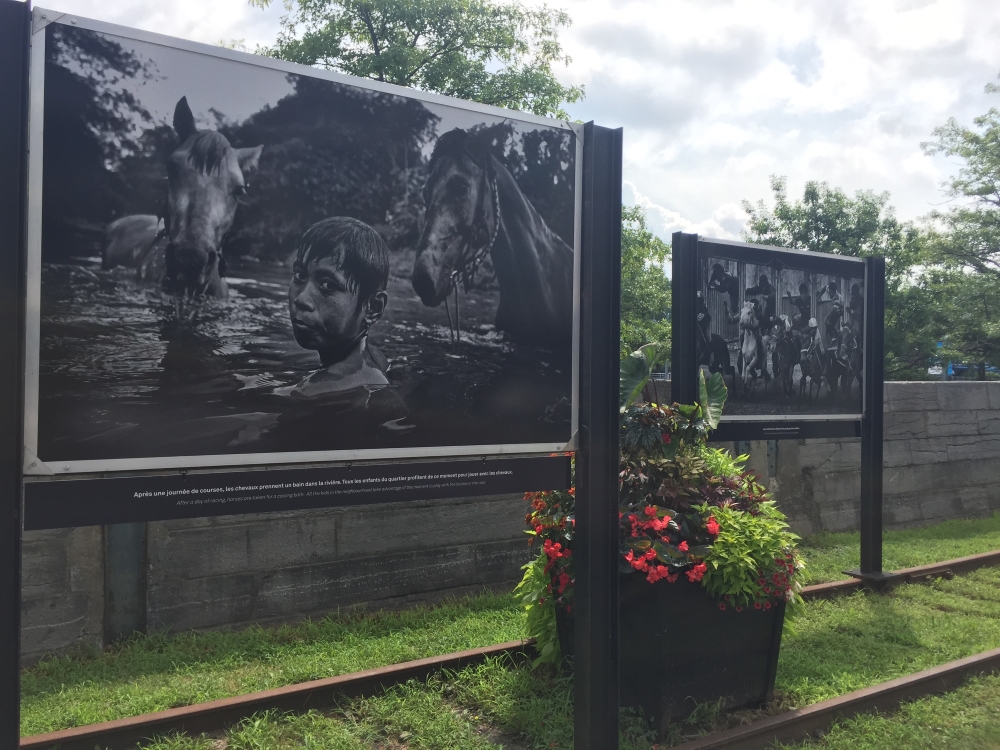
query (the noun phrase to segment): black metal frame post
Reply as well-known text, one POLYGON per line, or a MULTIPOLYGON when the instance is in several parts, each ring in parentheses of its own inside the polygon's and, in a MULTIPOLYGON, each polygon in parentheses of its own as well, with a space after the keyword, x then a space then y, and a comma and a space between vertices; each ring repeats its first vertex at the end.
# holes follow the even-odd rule
POLYGON ((24 264, 28 71, 31 12, 29 3, 0 0, 0 311, 4 324, 0 329, 0 748, 15 748, 19 745, 20 647, 23 430, 23 393, 25 268, 24 264))
POLYGON ((672 236, 672 326, 672 358, 671 365, 672 375, 671 400, 676 403, 691 404, 698 400, 696 371, 697 367, 696 358, 697 354, 695 332, 697 324, 695 298, 698 287, 697 268, 698 234, 675 232, 672 236))
POLYGON ((882 491, 883 486, 884 328, 885 259, 881 257, 870 257, 865 259, 867 275, 865 294, 865 356, 864 411, 862 422, 861 451, 860 553, 861 562, 857 577, 875 581, 888 579, 893 576, 882 571, 882 547, 883 519, 882 491))
POLYGON ((588 123, 585 127, 583 174, 583 213, 581 271, 580 394, 579 439, 576 467, 576 531, 574 549, 575 586, 574 741, 575 750, 615 750, 618 746, 618 430, 621 245, 622 132, 588 123))

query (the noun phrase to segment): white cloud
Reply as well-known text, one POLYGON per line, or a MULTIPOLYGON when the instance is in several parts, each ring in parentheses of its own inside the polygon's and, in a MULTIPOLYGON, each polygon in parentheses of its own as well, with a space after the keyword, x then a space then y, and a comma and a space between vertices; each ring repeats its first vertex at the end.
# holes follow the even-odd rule
MULTIPOLYGON (((575 23, 562 37, 574 63, 558 74, 564 82, 586 84, 587 100, 568 108, 574 117, 625 128, 626 200, 648 207, 650 223, 664 238, 677 229, 727 237, 738 236, 743 217, 740 200, 769 198, 768 175, 787 175, 792 196, 808 180, 823 180, 851 192, 861 189, 888 190, 901 218, 915 219, 943 200, 939 187, 956 165, 940 157, 925 157, 918 145, 951 115, 965 123, 1000 101, 983 93, 983 86, 1000 72, 1000 6, 992 0, 843 0, 831 3, 805 3, 800 0, 578 0, 549 4, 566 7, 575 23)), ((244 0, 121 0, 112 4, 90 0, 49 0, 61 10, 209 43, 241 37, 251 46, 274 41, 283 8, 278 0, 265 12, 249 7, 244 0)))

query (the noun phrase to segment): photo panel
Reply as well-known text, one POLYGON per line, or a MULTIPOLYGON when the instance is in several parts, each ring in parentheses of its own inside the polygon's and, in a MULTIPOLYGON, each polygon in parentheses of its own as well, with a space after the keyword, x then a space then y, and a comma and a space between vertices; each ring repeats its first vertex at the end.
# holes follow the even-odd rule
POLYGON ((559 450, 571 443, 575 422, 574 375, 581 127, 80 19, 61 18, 35 33, 32 79, 32 200, 40 203, 29 236, 29 291, 38 301, 38 318, 29 323, 26 440, 37 473, 117 470, 411 456, 479 455, 559 450))
POLYGON ((859 418, 863 410, 865 273, 863 262, 858 259, 748 245, 707 241, 699 243, 697 266, 696 317, 696 355, 699 368, 707 374, 721 372, 729 390, 724 421, 787 419, 859 418))

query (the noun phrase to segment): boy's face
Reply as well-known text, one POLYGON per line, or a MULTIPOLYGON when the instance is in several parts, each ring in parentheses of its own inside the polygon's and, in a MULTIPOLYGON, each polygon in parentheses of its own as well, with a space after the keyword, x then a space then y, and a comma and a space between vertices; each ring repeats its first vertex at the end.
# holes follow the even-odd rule
POLYGON ((293 267, 293 273, 289 288, 289 310, 295 339, 300 346, 322 352, 334 352, 353 341, 381 315, 387 298, 385 292, 377 292, 361 306, 356 292, 352 290, 337 258, 325 256, 304 266, 297 261, 293 267))

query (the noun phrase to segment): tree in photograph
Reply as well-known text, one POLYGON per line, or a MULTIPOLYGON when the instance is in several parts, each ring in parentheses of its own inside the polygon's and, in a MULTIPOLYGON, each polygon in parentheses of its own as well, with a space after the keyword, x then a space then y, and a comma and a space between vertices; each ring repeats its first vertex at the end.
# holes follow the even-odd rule
MULTIPOLYGON (((282 27, 274 46, 258 48, 257 53, 381 81, 546 116, 567 117, 561 106, 583 98, 583 87, 560 84, 552 67, 570 62, 558 40, 559 29, 572 23, 566 12, 494 0, 285 0, 289 13, 281 21, 282 27)), ((266 8, 272 0, 248 0, 253 5, 266 8)))
POLYGON ((47 139, 43 155, 43 236, 48 260, 99 252, 104 225, 135 207, 131 200, 132 187, 118 170, 124 160, 144 151, 148 143, 142 139, 143 127, 151 122, 151 115, 124 83, 129 80, 150 81, 157 75, 154 64, 125 49, 111 37, 63 24, 51 24, 46 28, 45 91, 44 131, 47 139))
POLYGON ((927 294, 917 292, 915 268, 926 259, 927 234, 912 224, 898 221, 887 194, 860 190, 852 197, 825 182, 807 181, 801 201, 788 200, 786 178, 772 175, 771 186, 774 202, 773 209, 762 200, 752 203, 745 199, 742 206, 750 218, 742 238, 750 242, 858 257, 885 256, 887 269, 885 348, 885 377, 895 379, 926 377, 927 364, 935 353, 940 310, 937 304, 929 306, 927 294))
POLYGON ((665 272, 665 263, 669 260, 670 247, 650 231, 646 223, 644 210, 639 205, 623 208, 622 241, 621 323, 621 356, 625 357, 646 343, 659 342, 664 356, 669 358, 671 335, 668 313, 671 305, 671 286, 665 272))

